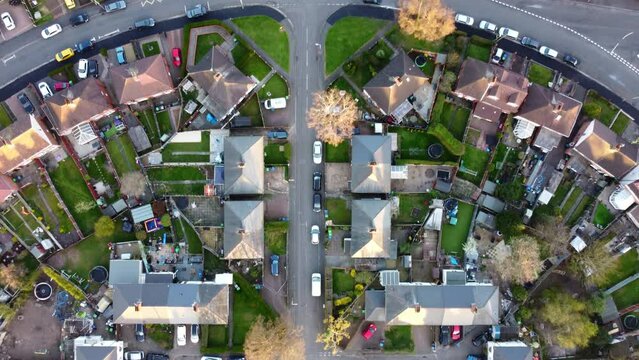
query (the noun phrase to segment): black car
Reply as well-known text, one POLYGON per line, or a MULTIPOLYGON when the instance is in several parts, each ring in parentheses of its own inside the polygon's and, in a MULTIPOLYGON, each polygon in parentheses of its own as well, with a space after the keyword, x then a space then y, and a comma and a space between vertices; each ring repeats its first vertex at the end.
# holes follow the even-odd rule
POLYGON ((532 38, 525 36, 521 38, 521 44, 534 49, 537 50, 538 50, 541 45, 540 42, 532 38))
POLYGON ((313 175, 313 190, 316 191, 320 191, 321 189, 321 184, 322 176, 320 172, 315 172, 313 175))
POLYGON ((439 343, 443 346, 448 346, 450 343, 450 327, 448 326, 442 326, 440 327, 439 338, 439 343))
POLYGON ((569 54, 565 54, 563 58, 563 61, 570 65, 575 67, 577 66, 579 62, 577 58, 569 54))
POLYGON ((36 111, 32 103, 25 93, 19 93, 17 97, 23 108, 28 114, 32 114, 36 111))
POLYGON ((321 196, 319 193, 315 193, 313 196, 313 211, 316 212, 320 212, 321 210, 321 203, 322 201, 321 196))
POLYGON ((488 338, 488 334, 485 332, 484 332, 473 338, 472 342, 474 346, 480 347, 487 343, 489 339, 488 338))
POLYGON ((99 69, 97 60, 89 59, 88 62, 88 75, 91 75, 97 78, 98 76, 99 78, 99 69))
POLYGON ((76 26, 83 24, 89 21, 89 15, 85 13, 82 13, 75 15, 70 18, 70 24, 75 27, 76 26))
POLYGON ((155 353, 147 353, 146 358, 146 360, 170 360, 169 356, 167 355, 155 353))
POLYGON ((94 47, 95 42, 95 38, 90 38, 92 39, 87 39, 75 44, 74 48, 77 53, 81 53, 85 51, 94 47))
POLYGON ((135 337, 138 342, 144 342, 145 340, 144 324, 135 324, 135 337))
POLYGON ((364 3, 368 4, 372 4, 379 5, 381 2, 381 0, 363 0, 364 3))

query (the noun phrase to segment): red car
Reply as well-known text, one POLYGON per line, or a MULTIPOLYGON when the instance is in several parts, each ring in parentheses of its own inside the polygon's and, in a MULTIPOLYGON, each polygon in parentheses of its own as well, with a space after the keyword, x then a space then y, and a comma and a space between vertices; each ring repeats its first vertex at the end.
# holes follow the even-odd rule
POLYGON ((372 323, 365 327, 364 331, 362 332, 362 336, 367 340, 369 340, 377 330, 376 324, 372 323))
POLYGON ((54 85, 54 90, 56 91, 60 91, 65 89, 69 87, 70 85, 70 83, 68 82, 56 82, 54 85))
POLYGON ((453 328, 451 337, 452 341, 457 341, 461 339, 461 326, 457 325, 456 324, 453 328))
POLYGON ((174 48, 173 47, 172 52, 173 63, 175 67, 180 67, 181 65, 181 49, 179 48, 174 48))

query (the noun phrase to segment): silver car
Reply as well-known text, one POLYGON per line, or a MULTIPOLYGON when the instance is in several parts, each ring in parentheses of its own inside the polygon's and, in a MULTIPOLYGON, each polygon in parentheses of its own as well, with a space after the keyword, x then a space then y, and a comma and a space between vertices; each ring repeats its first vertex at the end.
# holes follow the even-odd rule
POLYGON ((118 10, 122 10, 126 8, 126 4, 125 0, 118 0, 105 5, 104 6, 104 10, 108 13, 113 12, 118 10))
POLYGON ((190 19, 191 19, 203 16, 207 13, 207 7, 201 4, 198 4, 193 7, 189 9, 186 10, 186 16, 190 19))

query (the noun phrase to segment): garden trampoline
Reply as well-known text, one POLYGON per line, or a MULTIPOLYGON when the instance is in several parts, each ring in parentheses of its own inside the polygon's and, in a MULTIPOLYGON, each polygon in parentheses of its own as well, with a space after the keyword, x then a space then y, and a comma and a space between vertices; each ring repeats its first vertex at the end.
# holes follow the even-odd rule
POLYGON ((106 268, 102 266, 96 266, 90 271, 89 276, 91 280, 98 283, 102 283, 107 280, 108 276, 108 272, 106 268))
POLYGON ((639 328, 639 319, 634 315, 629 315, 624 318, 623 323, 625 328, 630 331, 633 331, 639 328))
POLYGON ((51 285, 45 282, 42 282, 37 284, 34 289, 34 295, 38 301, 43 301, 47 300, 51 297, 53 289, 52 289, 51 285))
POLYGON ((433 159, 437 159, 441 157, 443 153, 443 147, 441 144, 435 143, 436 144, 431 144, 428 148, 427 153, 428 151, 428 156, 433 159))

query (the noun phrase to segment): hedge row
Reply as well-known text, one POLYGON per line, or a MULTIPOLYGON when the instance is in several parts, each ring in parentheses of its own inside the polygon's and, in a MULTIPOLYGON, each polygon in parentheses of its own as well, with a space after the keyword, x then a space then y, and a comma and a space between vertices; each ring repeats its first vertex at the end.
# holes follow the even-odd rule
POLYGON ((85 301, 85 294, 76 286, 68 280, 51 268, 47 266, 43 266, 43 269, 46 275, 48 276, 62 288, 77 300, 80 301, 85 301))
POLYGON ((430 126, 427 132, 431 135, 435 136, 450 153, 456 156, 462 156, 465 151, 465 147, 463 143, 456 139, 444 125, 440 123, 435 124, 430 126))

